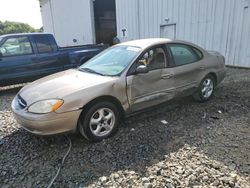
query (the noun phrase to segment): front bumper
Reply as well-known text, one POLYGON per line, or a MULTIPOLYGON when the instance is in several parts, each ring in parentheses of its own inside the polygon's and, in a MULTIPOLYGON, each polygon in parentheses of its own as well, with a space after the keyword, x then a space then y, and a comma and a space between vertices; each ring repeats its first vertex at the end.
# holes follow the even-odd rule
POLYGON ((35 114, 28 112, 26 108, 25 109, 21 109, 18 103, 17 98, 18 97, 15 97, 11 104, 13 114, 16 120, 23 128, 32 133, 39 135, 50 135, 68 132, 72 132, 76 131, 77 127, 77 123, 80 115, 81 114, 81 110, 74 111, 62 113, 56 113, 54 112, 46 114, 35 114))

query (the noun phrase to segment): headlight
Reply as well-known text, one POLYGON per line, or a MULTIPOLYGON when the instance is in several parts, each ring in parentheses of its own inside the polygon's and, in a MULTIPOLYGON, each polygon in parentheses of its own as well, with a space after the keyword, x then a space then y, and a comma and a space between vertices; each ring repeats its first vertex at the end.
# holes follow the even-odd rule
POLYGON ((28 111, 32 113, 43 114, 53 112, 57 110, 63 103, 64 102, 63 100, 55 99, 51 99, 49 100, 45 100, 34 103, 28 108, 28 111))

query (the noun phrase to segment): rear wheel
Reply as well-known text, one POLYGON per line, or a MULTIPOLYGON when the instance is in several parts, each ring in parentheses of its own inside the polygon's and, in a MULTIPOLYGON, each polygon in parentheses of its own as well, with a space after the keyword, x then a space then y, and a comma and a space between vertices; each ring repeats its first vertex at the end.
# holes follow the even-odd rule
POLYGON ((201 102, 205 102, 209 100, 210 100, 213 95, 215 86, 215 78, 211 75, 207 75, 202 81, 200 84, 200 85, 197 91, 193 96, 195 99, 201 102))
POLYGON ((117 132, 118 128, 119 116, 119 112, 114 104, 109 102, 98 102, 92 106, 87 109, 80 117, 78 125, 79 132, 87 139, 94 142, 97 142, 110 137, 115 133, 117 132))

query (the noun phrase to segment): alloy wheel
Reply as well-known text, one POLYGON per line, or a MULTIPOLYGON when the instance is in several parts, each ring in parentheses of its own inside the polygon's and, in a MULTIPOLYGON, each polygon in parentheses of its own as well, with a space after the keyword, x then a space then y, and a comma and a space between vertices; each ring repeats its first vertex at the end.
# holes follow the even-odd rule
POLYGON ((101 108, 95 111, 90 119, 89 124, 90 130, 92 133, 94 135, 98 137, 102 137, 107 135, 110 134, 115 124, 115 114, 111 109, 107 108, 101 108))
POLYGON ((212 94, 214 89, 214 85, 212 80, 210 78, 206 78, 203 83, 202 86, 202 91, 201 89, 202 95, 205 99, 208 99, 212 94))

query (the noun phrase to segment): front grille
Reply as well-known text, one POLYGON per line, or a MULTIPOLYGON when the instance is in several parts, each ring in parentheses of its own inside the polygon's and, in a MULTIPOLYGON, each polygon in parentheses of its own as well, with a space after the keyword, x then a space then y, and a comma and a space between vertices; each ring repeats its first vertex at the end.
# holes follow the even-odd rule
POLYGON ((17 98, 19 106, 23 109, 26 108, 27 104, 25 100, 19 95, 18 94, 17 98))

